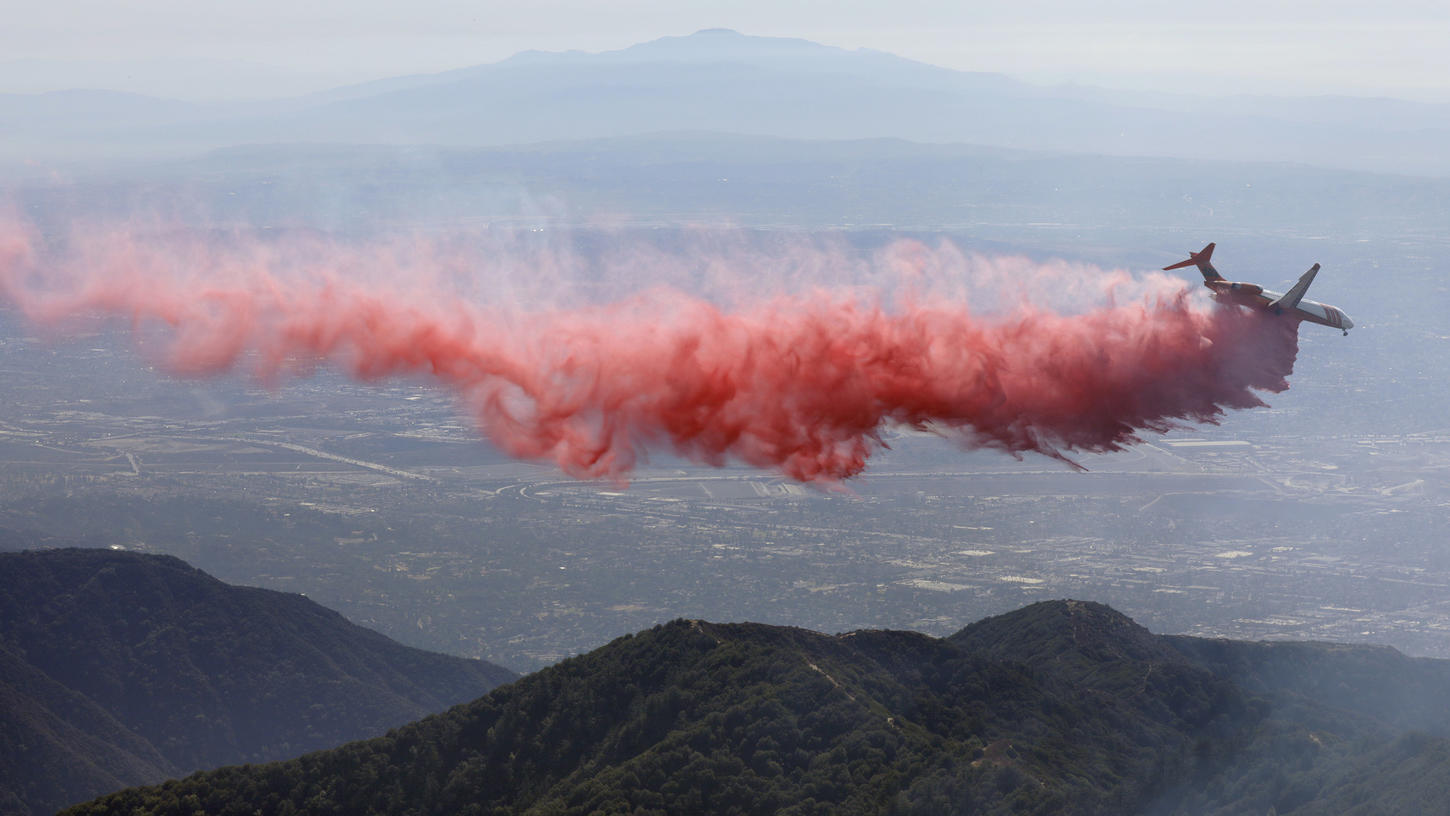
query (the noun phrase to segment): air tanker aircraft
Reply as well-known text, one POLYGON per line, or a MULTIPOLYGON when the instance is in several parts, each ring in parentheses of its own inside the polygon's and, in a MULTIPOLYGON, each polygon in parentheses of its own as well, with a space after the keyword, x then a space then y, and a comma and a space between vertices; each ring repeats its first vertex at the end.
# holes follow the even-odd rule
POLYGON ((1332 306, 1302 298, 1321 267, 1316 262, 1287 293, 1282 294, 1270 291, 1256 284, 1227 281, 1217 272, 1210 261, 1216 243, 1210 243, 1198 252, 1190 252, 1190 259, 1164 267, 1165 271, 1195 265, 1203 275, 1205 286, 1212 290, 1214 298, 1219 301, 1263 309, 1279 315, 1287 315, 1299 320, 1341 329, 1346 336, 1354 324, 1344 312, 1332 306))

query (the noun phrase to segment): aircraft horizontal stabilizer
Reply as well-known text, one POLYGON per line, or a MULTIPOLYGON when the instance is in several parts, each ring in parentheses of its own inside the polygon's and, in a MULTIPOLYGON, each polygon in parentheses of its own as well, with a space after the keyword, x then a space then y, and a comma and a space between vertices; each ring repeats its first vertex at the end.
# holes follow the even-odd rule
POLYGON ((1222 280, 1222 277, 1211 264, 1211 258, 1216 244, 1211 242, 1198 252, 1190 252, 1190 257, 1186 260, 1164 267, 1164 271, 1173 270, 1190 266, 1197 266, 1206 281, 1222 280))
POLYGON ((1269 309, 1276 312, 1296 308, 1320 269, 1320 265, 1316 262, 1298 281, 1288 292, 1268 304, 1269 309))

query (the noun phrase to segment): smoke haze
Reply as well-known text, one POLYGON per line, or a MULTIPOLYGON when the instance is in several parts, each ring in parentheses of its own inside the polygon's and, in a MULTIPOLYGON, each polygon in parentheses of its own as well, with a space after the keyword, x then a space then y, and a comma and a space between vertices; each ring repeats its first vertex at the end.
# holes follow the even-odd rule
POLYGON ((738 460, 808 482, 831 483, 860 474, 891 422, 934 431, 966 447, 1067 458, 1075 451, 1112 451, 1183 422, 1214 422, 1228 409, 1262 406, 1258 391, 1284 391, 1298 349, 1294 323, 1203 301, 1175 278, 1131 276, 1090 267, 971 257, 951 246, 899 241, 864 259, 810 244, 762 255, 716 245, 684 251, 613 249, 590 281, 578 280, 567 256, 466 251, 444 239, 350 247, 319 239, 261 240, 255 236, 152 233, 143 242, 126 230, 91 228, 48 246, 21 224, 0 231, 3 291, 31 320, 62 334, 90 314, 128 320, 141 348, 179 376, 205 376, 243 368, 268 383, 329 363, 364 381, 395 377, 430 379, 456 392, 484 435, 511 456, 551 461, 571 476, 623 481, 651 449, 667 449, 711 466, 738 460), (592 286, 609 297, 570 297, 592 286))

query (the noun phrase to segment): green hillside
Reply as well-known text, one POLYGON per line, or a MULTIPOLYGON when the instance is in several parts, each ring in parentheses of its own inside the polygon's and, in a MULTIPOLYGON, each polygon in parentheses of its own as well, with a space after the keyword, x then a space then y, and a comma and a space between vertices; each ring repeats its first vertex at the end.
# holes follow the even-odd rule
MULTIPOLYGON (((626 638, 503 687, 482 699, 369 740, 279 763, 229 768, 107 797, 70 813, 247 814, 939 813, 1326 813, 1374 802, 1382 813, 1421 813, 1450 777, 1444 734, 1407 733, 1386 716, 1385 700, 1395 692, 1362 688, 1363 711, 1314 703, 1312 691, 1329 683, 1351 697, 1374 677, 1359 671, 1367 650, 1318 644, 1292 646, 1312 659, 1283 661, 1261 645, 1157 637, 1101 604, 1048 602, 980 622, 945 640, 907 632, 866 631, 834 636, 773 626, 678 621, 626 638), (1235 664, 1276 680, 1242 685, 1216 671, 1236 649, 1235 664), (1315 673, 1343 673, 1336 681, 1297 676, 1291 664, 1315 673)), ((1450 690, 1445 663, 1420 660, 1415 685, 1450 690)))

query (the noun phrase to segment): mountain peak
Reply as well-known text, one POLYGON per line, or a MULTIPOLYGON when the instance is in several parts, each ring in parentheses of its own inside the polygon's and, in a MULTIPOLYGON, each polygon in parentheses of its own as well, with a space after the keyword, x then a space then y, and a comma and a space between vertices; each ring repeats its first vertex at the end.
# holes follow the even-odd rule
POLYGON ((708 28, 683 36, 667 36, 640 43, 621 50, 600 53, 596 57, 607 60, 661 59, 691 61, 711 61, 723 59, 748 61, 808 58, 851 54, 846 50, 798 38, 774 37, 750 35, 728 28, 708 28))
POLYGON ((1075 658, 1097 662, 1105 659, 1136 662, 1184 662, 1182 655, 1130 618, 1104 604, 1070 599, 1039 602, 1017 610, 973 623, 949 638, 954 644, 996 660, 1010 660, 1034 666, 1050 663, 1059 667, 1075 658))

